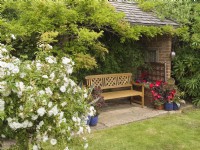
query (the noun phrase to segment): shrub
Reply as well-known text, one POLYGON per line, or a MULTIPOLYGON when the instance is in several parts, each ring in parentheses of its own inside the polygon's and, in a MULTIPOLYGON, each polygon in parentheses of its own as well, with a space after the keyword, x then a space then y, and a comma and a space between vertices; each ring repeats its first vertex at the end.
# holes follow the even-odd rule
MULTIPOLYGON (((85 123, 89 109, 87 98, 87 89, 82 89, 73 81, 69 75, 72 74, 74 63, 70 58, 64 57, 60 59, 48 54, 46 50, 39 53, 34 61, 23 61, 11 55, 10 54, 5 45, 1 44, 0 47, 0 121, 0 128, 5 130, 0 130, 0 136, 5 137, 14 136, 17 140, 17 147, 20 149, 28 149, 28 143, 30 137, 32 148, 35 150, 43 148, 41 143, 49 142, 52 146, 61 143, 63 139, 66 143, 66 150, 75 137, 91 130, 85 123)), ((87 143, 85 143, 85 147, 87 147, 87 143)))

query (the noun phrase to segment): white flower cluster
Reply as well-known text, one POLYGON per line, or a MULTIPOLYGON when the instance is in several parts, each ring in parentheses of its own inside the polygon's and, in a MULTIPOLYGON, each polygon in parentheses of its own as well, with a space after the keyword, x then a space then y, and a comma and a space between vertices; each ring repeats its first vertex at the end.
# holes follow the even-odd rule
POLYGON ((4 107, 5 103, 4 100, 0 99, 0 111, 4 111, 4 107))
POLYGON ((74 62, 70 59, 66 57, 63 57, 62 59, 62 63, 63 63, 66 69, 66 73, 69 74, 71 74, 73 72, 73 68, 74 62))
POLYGON ((49 50, 54 48, 49 44, 41 44, 37 46, 40 48, 46 49, 49 50))
POLYGON ((28 128, 33 126, 33 123, 30 121, 26 120, 23 122, 19 123, 17 119, 16 118, 12 119, 13 118, 7 118, 8 124, 9 125, 11 129, 16 130, 21 128, 25 128, 23 129, 28 128))
POLYGON ((90 106, 88 114, 90 116, 94 116, 96 114, 96 110, 95 110, 94 106, 90 106))
MULTIPOLYGON (((91 115, 94 111, 92 108, 88 109, 87 98, 87 91, 80 88, 69 76, 72 72, 74 63, 70 58, 64 57, 60 59, 60 60, 53 56, 49 56, 43 59, 37 59, 33 61, 21 61, 15 57, 11 57, 3 44, 0 44, 0 111, 4 112, 6 110, 10 111, 4 114, 8 115, 5 117, 8 123, 8 128, 12 130, 15 133, 19 133, 22 131, 29 131, 26 129, 32 129, 35 133, 32 138, 35 142, 32 148, 35 150, 41 149, 40 142, 48 142, 52 145, 56 145, 60 141, 56 138, 59 137, 66 138, 69 142, 75 133, 78 135, 82 134, 86 132, 90 132, 90 127, 85 124, 85 120, 88 110, 91 110, 91 115)), ((70 149, 67 146, 66 149, 70 149)), ((87 147, 86 143, 85 147, 87 147)))
POLYGON ((4 78, 4 76, 9 75, 13 76, 13 74, 19 73, 19 69, 18 64, 19 66, 20 61, 19 59, 15 57, 10 57, 8 54, 7 56, 8 52, 6 48, 3 44, 0 44, 0 78, 4 78))

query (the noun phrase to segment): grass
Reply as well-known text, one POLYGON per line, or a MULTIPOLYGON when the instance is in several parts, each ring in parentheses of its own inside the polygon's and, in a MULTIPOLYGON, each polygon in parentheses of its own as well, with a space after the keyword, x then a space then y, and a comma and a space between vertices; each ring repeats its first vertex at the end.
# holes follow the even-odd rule
MULTIPOLYGON (((166 115, 138 122, 131 123, 129 124, 98 131, 93 132, 87 136, 89 142, 89 146, 88 150, 196 150, 200 149, 200 110, 193 110, 180 114, 166 115)), ((82 150, 83 148, 78 147, 74 147, 73 150, 82 150)), ((50 150, 56 147, 46 147, 50 150)), ((58 150, 61 148, 55 148, 58 150)))
MULTIPOLYGON (((89 144, 89 150, 195 150, 200 149, 200 110, 194 110, 186 113, 170 115, 158 117, 143 121, 120 126, 100 131, 94 132, 88 136, 89 144)), ((81 149, 79 148, 75 148, 76 150, 81 149)))

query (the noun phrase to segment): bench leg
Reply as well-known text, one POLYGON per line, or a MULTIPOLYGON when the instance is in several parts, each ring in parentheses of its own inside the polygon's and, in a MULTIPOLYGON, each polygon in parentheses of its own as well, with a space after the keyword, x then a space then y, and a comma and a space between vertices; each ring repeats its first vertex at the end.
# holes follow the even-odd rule
POLYGON ((131 105, 133 101, 133 97, 130 97, 130 103, 131 105))
POLYGON ((144 106, 144 96, 142 96, 141 99, 142 109, 144 106))

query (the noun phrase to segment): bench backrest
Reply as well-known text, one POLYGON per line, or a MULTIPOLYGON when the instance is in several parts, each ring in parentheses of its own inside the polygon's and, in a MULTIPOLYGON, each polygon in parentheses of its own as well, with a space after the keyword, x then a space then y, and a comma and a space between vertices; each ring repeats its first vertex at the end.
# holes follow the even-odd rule
POLYGON ((87 76, 85 77, 87 86, 91 86, 92 85, 96 86, 100 86, 102 90, 103 89, 119 88, 124 87, 132 87, 131 80, 132 82, 132 74, 130 73, 119 73, 117 74, 109 74, 93 75, 87 76))

